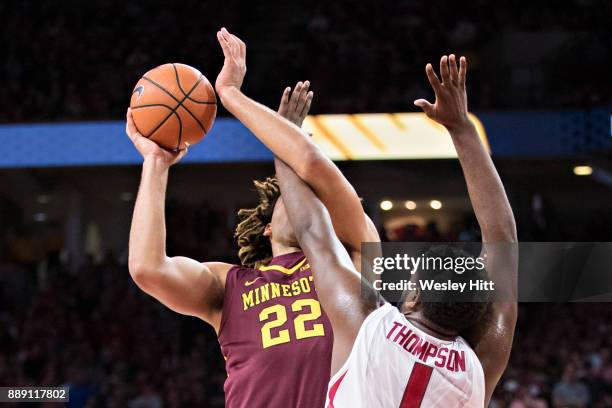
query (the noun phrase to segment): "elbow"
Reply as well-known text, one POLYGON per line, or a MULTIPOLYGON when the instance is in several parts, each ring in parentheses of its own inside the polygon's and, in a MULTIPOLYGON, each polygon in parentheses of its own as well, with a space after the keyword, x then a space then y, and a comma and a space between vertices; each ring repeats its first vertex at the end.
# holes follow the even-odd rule
POLYGON ((305 152, 303 153, 301 163, 297 172, 300 177, 309 184, 322 175, 329 159, 322 153, 318 147, 311 143, 308 143, 305 147, 305 152))
POLYGON ((503 229, 503 234, 504 242, 514 243, 518 242, 517 233, 516 223, 514 217, 511 213, 506 219, 503 224, 502 231, 503 229))
POLYGON ((155 276, 161 269, 161 265, 155 265, 149 262, 144 262, 140 260, 130 257, 128 264, 128 267, 130 275, 138 287, 144 290, 150 287, 153 281, 155 276))
POLYGON ((312 234, 312 222, 308 219, 304 219, 306 220, 302 220, 294 225, 294 232, 297 240, 300 244, 303 247, 308 239, 312 234))
POLYGON ((151 275, 151 271, 144 265, 140 263, 134 262, 130 260, 128 267, 130 275, 135 283, 140 287, 143 287, 147 285, 146 283, 148 279, 151 275))
POLYGON ((294 231, 295 229, 296 238, 302 249, 306 252, 316 253, 320 256, 321 251, 326 247, 325 242, 329 242, 328 237, 321 225, 315 220, 310 218, 304 220, 300 224, 295 226, 294 231))
POLYGON ((514 218, 511 216, 506 219, 501 219, 489 228, 490 229, 489 236, 490 237, 489 241, 495 242, 512 243, 518 243, 517 231, 515 222, 514 218))

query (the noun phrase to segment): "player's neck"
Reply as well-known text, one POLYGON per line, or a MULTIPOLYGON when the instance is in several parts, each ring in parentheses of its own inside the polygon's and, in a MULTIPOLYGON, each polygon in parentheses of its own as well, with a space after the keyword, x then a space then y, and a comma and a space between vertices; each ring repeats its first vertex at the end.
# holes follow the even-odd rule
POLYGON ((275 257, 286 254, 296 252, 301 250, 299 247, 288 245, 272 240, 271 242, 272 252, 273 257, 275 257))
POLYGON ((426 319, 421 313, 417 312, 412 312, 414 313, 405 314, 406 318, 413 324, 426 333, 434 337, 444 340, 453 340, 460 334, 445 329, 434 323, 426 319))

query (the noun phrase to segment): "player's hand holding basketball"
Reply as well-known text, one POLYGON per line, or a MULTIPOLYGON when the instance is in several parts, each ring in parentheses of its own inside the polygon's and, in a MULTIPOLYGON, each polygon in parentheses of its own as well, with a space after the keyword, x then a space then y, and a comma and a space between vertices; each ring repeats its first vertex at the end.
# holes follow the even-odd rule
POLYGON ((148 159, 156 159, 165 165, 170 166, 178 161, 187 153, 187 149, 183 149, 177 152, 172 152, 162 148, 154 142, 144 137, 138 132, 133 119, 131 109, 128 109, 126 117, 126 133, 136 148, 145 160, 148 159))
POLYGON ((301 126, 310 109, 313 98, 313 92, 309 91, 310 81, 306 81, 304 82, 298 82, 292 91, 291 87, 288 87, 284 90, 278 110, 279 114, 301 128, 301 126))
POLYGON ((244 77, 246 73, 246 46, 244 42, 234 35, 230 33, 223 27, 217 34, 217 38, 223 51, 224 57, 224 64, 221 71, 218 76, 215 85, 218 95, 222 98, 225 91, 233 88, 239 90, 243 82, 244 77))
POLYGON ((450 57, 442 56, 440 63, 440 72, 442 79, 441 83, 431 64, 426 64, 426 73, 429 81, 435 93, 435 103, 433 104, 424 99, 418 99, 413 103, 424 110, 428 117, 443 125, 450 131, 471 125, 468 116, 466 86, 466 78, 467 62, 465 57, 460 57, 460 65, 458 69, 455 55, 451 54, 450 57))

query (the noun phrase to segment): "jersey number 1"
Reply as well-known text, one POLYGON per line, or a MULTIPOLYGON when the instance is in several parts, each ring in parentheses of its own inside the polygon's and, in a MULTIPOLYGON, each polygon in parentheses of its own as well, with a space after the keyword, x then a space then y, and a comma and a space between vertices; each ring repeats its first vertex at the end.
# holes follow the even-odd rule
POLYGON ((420 408, 426 390, 432 374, 433 368, 419 362, 415 363, 410 376, 401 401, 400 408, 420 408))

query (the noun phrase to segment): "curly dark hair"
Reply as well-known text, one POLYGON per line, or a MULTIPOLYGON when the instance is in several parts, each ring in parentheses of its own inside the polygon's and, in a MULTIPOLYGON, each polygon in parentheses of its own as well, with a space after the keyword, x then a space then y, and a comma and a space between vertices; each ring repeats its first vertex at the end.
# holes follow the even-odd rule
POLYGON ((270 240, 263 235, 266 225, 271 222, 273 212, 276 202, 280 196, 280 191, 278 180, 274 177, 269 177, 262 181, 254 180, 253 182, 257 193, 259 197, 259 204, 254 208, 240 209, 238 213, 239 222, 236 228, 234 236, 240 249, 238 255, 242 265, 255 268, 268 263, 272 257, 272 250, 270 240))
MULTIPOLYGON (((443 328, 460 332, 472 326, 485 316, 490 306, 490 298, 482 292, 469 289, 469 284, 463 293, 438 291, 421 291, 420 300, 422 307, 422 313, 425 318, 443 328)), ((448 245, 434 245, 423 255, 427 258, 455 259, 462 258, 475 258, 470 252, 448 245)), ((458 274, 452 269, 440 268, 436 269, 429 269, 425 272, 420 270, 416 273, 418 279, 430 279, 436 282, 465 282, 466 277, 458 274)), ((476 270, 471 271, 471 279, 487 279, 488 275, 486 269, 476 270)), ((400 306, 404 302, 409 291, 405 291, 402 295, 400 306)))

